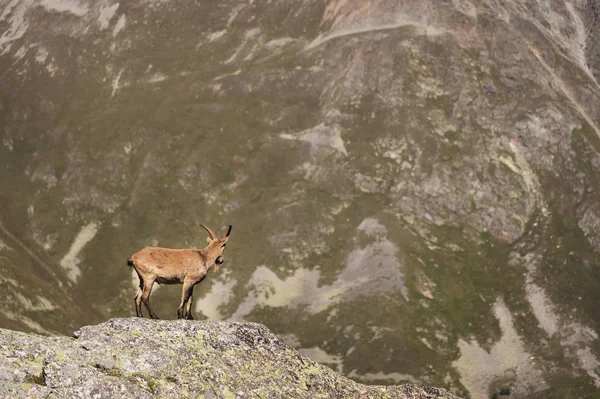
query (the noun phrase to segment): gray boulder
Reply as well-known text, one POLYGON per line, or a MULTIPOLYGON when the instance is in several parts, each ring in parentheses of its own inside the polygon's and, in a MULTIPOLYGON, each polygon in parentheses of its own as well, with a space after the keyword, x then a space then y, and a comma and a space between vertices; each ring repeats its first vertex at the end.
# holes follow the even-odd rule
POLYGON ((96 326, 86 326, 74 333, 74 337, 47 337, 8 330, 0 328, 0 398, 8 397, 81 398, 151 397, 170 398, 200 397, 211 398, 329 398, 456 398, 443 389, 418 387, 410 384, 397 386, 368 386, 357 383, 303 356, 283 342, 261 324, 242 322, 153 321, 146 319, 123 318, 111 320, 96 326))

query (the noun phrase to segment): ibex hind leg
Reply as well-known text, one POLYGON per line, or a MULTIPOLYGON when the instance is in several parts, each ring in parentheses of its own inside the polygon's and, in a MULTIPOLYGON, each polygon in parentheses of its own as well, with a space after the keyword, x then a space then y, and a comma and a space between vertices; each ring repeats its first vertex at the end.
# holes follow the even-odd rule
POLYGON ((136 311, 136 316, 139 317, 143 317, 141 306, 142 300, 142 296, 144 285, 143 279, 138 275, 139 281, 139 287, 134 298, 135 307, 136 311))
POLYGON ((142 289, 142 293, 141 298, 149 313, 151 319, 159 319, 157 315, 153 312, 150 306, 149 299, 153 285, 155 281, 156 280, 151 280, 147 281, 144 281, 144 285, 142 289))

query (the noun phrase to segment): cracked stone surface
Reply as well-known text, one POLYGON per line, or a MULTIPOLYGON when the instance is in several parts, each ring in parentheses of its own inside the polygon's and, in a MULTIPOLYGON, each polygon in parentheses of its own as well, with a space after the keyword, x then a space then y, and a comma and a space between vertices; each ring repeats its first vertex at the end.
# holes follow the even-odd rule
POLYGON ((429 399, 449 399, 457 397, 442 389, 421 387, 409 384, 398 386, 365 386, 346 378, 298 353, 260 324, 235 322, 153 321, 131 318, 127 319, 114 319, 96 326, 86 326, 74 333, 74 338, 60 337, 52 338, 0 329, 0 397, 57 398, 171 398, 194 397, 219 398, 245 397, 276 398, 330 398, 353 397, 429 399))

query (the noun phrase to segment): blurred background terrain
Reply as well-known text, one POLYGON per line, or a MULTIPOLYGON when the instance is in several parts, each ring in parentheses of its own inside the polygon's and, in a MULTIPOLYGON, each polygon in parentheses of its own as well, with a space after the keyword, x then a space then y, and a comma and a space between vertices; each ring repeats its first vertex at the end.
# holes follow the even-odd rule
MULTIPOLYGON (((600 386, 600 154, 600 3, 596 0, 267 0, 231 1, 0 0, 0 327, 49 334, 69 334, 82 325, 135 314, 133 303, 137 282, 126 265, 127 257, 148 244, 176 248, 205 246, 206 232, 197 223, 205 223, 222 234, 227 223, 234 225, 223 267, 195 289, 196 319, 260 321, 301 352, 357 381, 375 384, 411 382, 444 387, 460 395, 484 398, 509 392, 515 397, 592 397, 600 386)), ((174 318, 182 286, 163 286, 153 292, 153 308, 163 318, 174 318)))

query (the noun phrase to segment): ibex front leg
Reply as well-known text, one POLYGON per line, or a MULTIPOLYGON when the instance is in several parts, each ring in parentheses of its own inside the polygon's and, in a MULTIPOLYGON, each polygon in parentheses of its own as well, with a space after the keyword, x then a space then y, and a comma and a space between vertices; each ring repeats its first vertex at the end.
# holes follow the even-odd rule
POLYGON ((185 315, 185 319, 192 320, 193 320, 191 310, 193 302, 193 292, 194 286, 192 286, 190 290, 190 295, 186 304, 185 315))
POLYGON ((194 281, 186 280, 185 280, 183 284, 181 303, 177 311, 177 315, 179 319, 184 318, 185 312, 185 306, 188 300, 192 297, 193 287, 195 283, 194 281))

